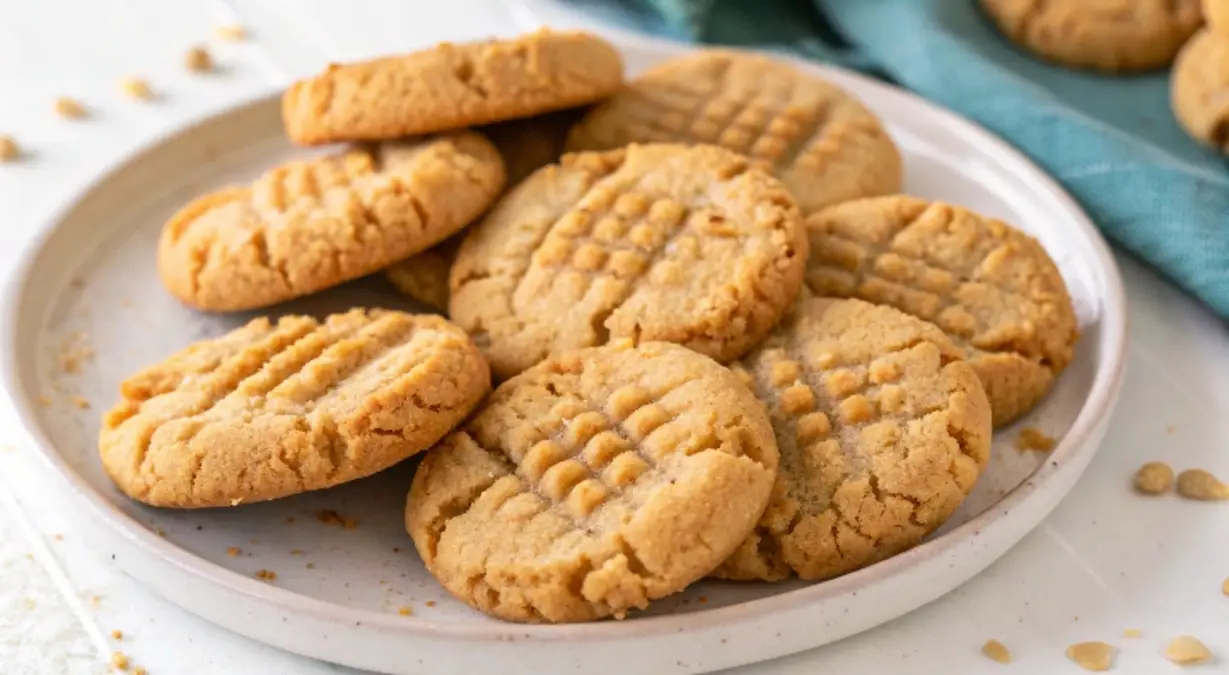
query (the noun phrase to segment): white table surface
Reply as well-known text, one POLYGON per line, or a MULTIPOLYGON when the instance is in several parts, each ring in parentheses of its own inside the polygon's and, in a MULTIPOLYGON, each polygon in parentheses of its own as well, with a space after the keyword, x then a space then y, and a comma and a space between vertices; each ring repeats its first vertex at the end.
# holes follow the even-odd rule
MULTIPOLYGON (((738 673, 981 673, 1001 668, 979 653, 985 639, 999 639, 1015 654, 1009 672, 1083 672, 1063 656, 1068 644, 1099 639, 1119 647, 1115 672, 1145 674, 1179 672, 1160 655, 1169 639, 1184 632, 1200 637, 1219 657, 1194 672, 1229 672, 1229 600, 1220 589, 1229 572, 1229 505, 1138 497, 1130 489, 1131 474, 1143 462, 1161 458, 1178 468, 1203 467, 1229 479, 1229 328, 1134 261, 1119 255, 1127 285, 1132 324, 1126 389, 1104 446, 1075 490, 1041 526, 999 562, 956 592, 899 620, 829 647, 742 669, 738 673), (1143 631, 1140 638, 1123 638, 1128 627, 1143 631)), ((0 0, 0 133, 12 134, 29 154, 25 161, 0 167, 0 271, 6 279, 19 250, 62 201, 118 158, 179 125, 317 70, 325 63, 397 51, 442 40, 516 33, 546 22, 560 26, 585 20, 547 0, 422 0, 338 2, 327 0, 215 0, 189 3, 164 0, 0 0), (182 68, 183 53, 193 44, 208 44, 221 67, 219 74, 192 77, 182 68), (130 103, 120 92, 119 81, 125 76, 145 76, 161 97, 156 103, 130 103), (86 121, 62 121, 51 112, 54 98, 63 95, 78 98, 93 112, 86 121), (239 23, 252 32, 248 42, 225 43, 212 36, 214 26, 239 23)), ((154 675, 317 673, 353 672, 277 651, 215 627, 158 598, 81 544, 66 516, 43 497, 44 471, 27 448, 0 445, 0 674, 105 673, 111 652, 119 649, 154 675)), ((7 437, 12 421, 0 419, 0 439, 7 437)))

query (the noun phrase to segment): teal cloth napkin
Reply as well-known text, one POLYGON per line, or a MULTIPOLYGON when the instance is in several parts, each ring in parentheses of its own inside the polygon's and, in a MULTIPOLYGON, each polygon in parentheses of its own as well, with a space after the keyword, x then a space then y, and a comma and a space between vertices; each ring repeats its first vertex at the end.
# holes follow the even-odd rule
POLYGON ((1065 186, 1110 239, 1151 264, 1225 318, 1229 318, 1229 162, 1190 139, 1177 124, 1169 108, 1169 73, 1114 78, 1072 71, 1045 63, 1011 45, 982 14, 975 0, 569 0, 628 26, 676 39, 783 49, 868 72, 907 88, 974 121, 1015 145, 1065 186))

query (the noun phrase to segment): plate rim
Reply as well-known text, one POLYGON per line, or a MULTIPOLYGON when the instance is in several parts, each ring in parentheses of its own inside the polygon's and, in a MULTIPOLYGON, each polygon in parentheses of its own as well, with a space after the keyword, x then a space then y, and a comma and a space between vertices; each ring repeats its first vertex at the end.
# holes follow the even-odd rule
MULTIPOLYGON (((227 117, 278 104, 281 89, 273 88, 226 107, 203 112, 186 123, 158 134, 110 162, 103 172, 71 193, 49 217, 44 218, 22 251, 8 279, 0 307, 0 371, 4 380, 4 402, 17 423, 16 437, 34 447, 41 463, 72 496, 77 505, 119 537, 199 580, 273 607, 330 623, 358 623, 382 630, 434 639, 500 642, 524 638, 538 643, 569 642, 598 642, 673 633, 684 628, 714 628, 812 604, 904 574, 925 558, 938 557, 963 543, 1042 488, 1071 457, 1087 452, 1090 460, 1098 447, 1086 447, 1112 412, 1123 383, 1126 362, 1127 308, 1122 278, 1107 243, 1083 209, 1060 184, 1018 150, 975 123, 903 89, 842 68, 772 52, 762 52, 840 84, 847 82, 888 97, 900 97, 951 135, 985 150, 984 154, 1023 169, 1033 191, 1069 214, 1098 265, 1094 270, 1105 285, 1106 296, 1100 299, 1106 370, 1098 369, 1083 407, 1045 463, 988 509, 940 536, 883 561, 835 579, 733 605, 694 612, 609 621, 563 625, 444 621, 399 616, 331 603, 251 579, 162 539, 93 488, 66 460, 39 426, 33 400, 22 397, 17 330, 36 263, 69 214, 130 164, 168 144, 227 117)), ((697 47, 614 30, 601 30, 622 52, 635 51, 662 58, 693 50, 697 47)))

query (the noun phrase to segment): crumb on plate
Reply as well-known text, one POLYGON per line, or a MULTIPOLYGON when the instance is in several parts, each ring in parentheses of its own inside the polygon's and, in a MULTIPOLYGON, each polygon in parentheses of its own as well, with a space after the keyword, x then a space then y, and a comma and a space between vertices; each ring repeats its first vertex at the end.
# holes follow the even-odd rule
POLYGON ((1047 452, 1052 450, 1056 444, 1056 440, 1033 427, 1026 427, 1020 431, 1015 443, 1017 449, 1021 451, 1030 451, 1047 452))
POLYGON ((1112 668, 1115 649, 1107 643, 1094 641, 1074 644, 1068 647, 1066 654, 1068 658, 1087 670, 1094 671, 1105 671, 1112 668))
POLYGON ((194 46, 185 54, 185 65, 190 71, 197 72, 207 72, 213 70, 213 63, 211 55, 204 47, 198 46, 194 46))
POLYGON ((1172 662, 1181 665, 1190 665, 1207 662, 1211 659, 1212 655, 1209 649, 1198 638, 1188 635, 1182 635, 1175 638, 1170 642, 1165 651, 1165 657, 1172 662))
POLYGON ((988 658, 1001 664, 1007 664, 1011 662, 1011 656, 1010 652, 1003 644, 996 640, 990 638, 982 647, 982 653, 988 658))
POLYGON ((276 572, 262 568, 256 572, 255 576, 259 579, 270 583, 276 581, 277 577, 276 572))
POLYGON ((5 162, 17 159, 21 153, 20 149, 13 137, 6 135, 0 135, 0 162, 5 162))
POLYGON ((129 664, 129 659, 122 651, 114 651, 111 656, 110 662, 113 667, 122 671, 127 671, 129 664))
POLYGON ((131 98, 137 100, 148 100, 153 98, 153 93, 147 81, 141 78, 129 77, 121 80, 121 87, 126 95, 131 98))
POLYGON ((1217 501, 1229 499, 1229 487, 1223 483, 1212 474, 1202 469, 1189 469, 1180 473, 1177 478, 1177 490, 1180 495, 1188 499, 1204 501, 1217 501))
POLYGON ((320 522, 327 524, 338 525, 344 529, 354 529, 358 524, 355 519, 342 515, 334 510, 328 509, 318 511, 317 517, 320 522))
POLYGON ((55 100, 54 107, 56 114, 65 119, 78 119, 83 118, 87 115, 87 111, 81 103, 71 98, 65 97, 60 97, 55 100))
POLYGON ((231 546, 226 551, 227 555, 231 557, 238 557, 242 553, 241 549, 237 547, 231 546))
POLYGON ((1134 486, 1138 492, 1151 495, 1162 494, 1170 489, 1174 480, 1174 472, 1170 466, 1164 462, 1154 461, 1143 464, 1137 471, 1134 478, 1134 486))
POLYGON ((215 35, 222 40, 231 41, 242 41, 246 39, 248 34, 245 28, 239 25, 224 25, 215 28, 215 35))

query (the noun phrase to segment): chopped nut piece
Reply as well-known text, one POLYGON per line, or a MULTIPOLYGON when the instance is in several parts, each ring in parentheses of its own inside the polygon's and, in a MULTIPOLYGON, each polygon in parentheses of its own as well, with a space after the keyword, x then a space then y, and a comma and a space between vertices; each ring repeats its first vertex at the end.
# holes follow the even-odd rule
POLYGON ((238 557, 241 553, 241 549, 233 546, 228 548, 226 552, 228 556, 234 557, 238 557))
POLYGON ((1163 462, 1156 461, 1146 463, 1137 470, 1134 481, 1134 485, 1139 492, 1152 495, 1164 493, 1170 489, 1174 480, 1174 473, 1171 467, 1163 462))
POLYGON ((123 634, 121 630, 117 629, 113 629, 110 634, 112 639, 119 640, 123 638, 123 634))
POLYGON ((402 616, 412 616, 412 608, 407 606, 403 606, 398 609, 398 614, 402 616))
POLYGON ((1033 451, 1046 452, 1050 451, 1055 447, 1056 443, 1055 439, 1048 436, 1033 427, 1027 427, 1021 430, 1016 440, 1016 449, 1022 451, 1033 451))
POLYGON ((207 72, 213 70, 213 64, 211 55, 205 48, 197 46, 190 49, 185 56, 185 64, 188 69, 195 72, 207 72))
POLYGON ((5 135, 0 135, 0 162, 10 161, 16 159, 20 156, 20 149, 16 142, 12 137, 5 135))
POLYGON ((67 119, 79 119, 86 116, 87 112, 83 105, 74 99, 64 97, 56 99, 54 106, 55 112, 61 117, 67 119))
POLYGON ((268 582, 272 582, 277 579, 277 575, 275 572, 265 569, 261 569, 257 571, 255 576, 259 579, 268 582))
POLYGON ((111 655, 111 664, 113 667, 122 671, 127 671, 129 664, 129 658, 121 652, 117 651, 111 655))
POLYGON ((1208 501, 1216 501, 1229 499, 1229 487, 1220 481, 1212 474, 1201 469, 1190 469, 1179 473, 1177 480, 1177 490, 1180 495, 1189 499, 1208 501))
POLYGON ((1115 650, 1112 646, 1103 642, 1085 642, 1072 645, 1065 651, 1068 658, 1087 670, 1094 671, 1105 671, 1112 667, 1115 650))
POLYGON ((121 83, 121 87, 128 96, 137 100, 149 100, 154 96, 149 86, 147 81, 139 78, 125 78, 121 83))
POLYGON ((1128 638, 1137 638, 1142 636, 1142 632, 1137 629, 1124 629, 1122 636, 1128 638))
POLYGON ((215 35, 222 40, 231 41, 244 41, 247 37, 247 31, 243 26, 237 25, 227 25, 215 28, 215 35))
POLYGON ((1183 635, 1175 638, 1170 642, 1165 651, 1165 657, 1172 662, 1182 665, 1191 665, 1205 662, 1211 659, 1211 651, 1198 639, 1189 635, 1183 635))
POLYGON ((982 648, 982 653, 992 660, 1002 664, 1008 664, 1011 660, 1011 656, 1010 652, 1003 644, 996 640, 992 639, 986 642, 982 648))

